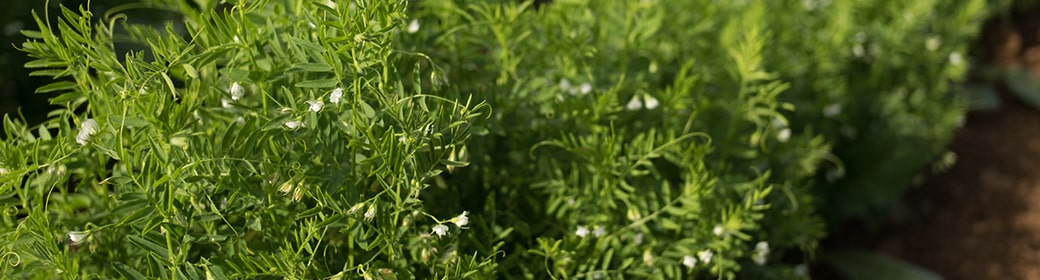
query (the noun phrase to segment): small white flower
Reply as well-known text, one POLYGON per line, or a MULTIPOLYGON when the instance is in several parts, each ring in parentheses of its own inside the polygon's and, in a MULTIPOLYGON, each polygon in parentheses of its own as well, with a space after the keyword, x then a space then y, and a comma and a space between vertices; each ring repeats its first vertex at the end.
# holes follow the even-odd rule
POLYGON ((689 255, 685 255, 682 260, 682 264, 686 267, 690 269, 694 268, 698 261, 697 259, 689 255))
POLYGON ((703 250, 697 253, 698 257, 701 261, 702 262, 706 263, 710 263, 714 255, 711 251, 707 250, 703 250))
POLYGON ((564 91, 570 91, 572 87, 571 83, 565 78, 559 82, 559 87, 564 91))
POLYGON ((348 210, 348 214, 354 214, 358 212, 363 206, 364 208, 364 203, 358 203, 353 206, 348 210))
POLYGON ((238 36, 236 35, 234 36, 233 37, 233 41, 236 43, 240 43, 240 40, 238 36))
POLYGON ((290 129, 296 129, 303 126, 303 123, 299 121, 287 121, 289 122, 285 122, 285 126, 290 129))
POLYGON ((929 51, 937 51, 941 44, 941 39, 937 36, 932 36, 927 39, 925 43, 926 47, 929 51))
POLYGON ((638 233, 633 236, 633 241, 636 245, 640 245, 643 242, 644 236, 642 233, 638 233))
POLYGON ((604 276, 603 275, 602 271, 595 271, 591 273, 591 278, 594 279, 600 279, 604 276))
POLYGON ((842 105, 839 103, 833 103, 829 105, 828 105, 823 108, 823 115, 826 117, 834 117, 838 115, 842 112, 842 105))
POLYGON ((409 24, 407 28, 407 32, 410 33, 415 33, 420 29, 420 25, 417 19, 413 19, 409 24))
POLYGON ((469 221, 468 215, 468 211, 464 211, 463 213, 456 217, 450 220, 455 224, 455 225, 461 228, 467 225, 469 221))
POLYGON ((591 92, 592 91, 592 87, 591 84, 586 82, 586 83, 581 83, 579 92, 581 95, 585 95, 591 92))
POLYGON ((652 267, 654 263, 654 257, 650 250, 648 249, 649 250, 645 250, 642 257, 643 257, 643 261, 645 265, 652 267))
POLYGON ((148 87, 146 86, 144 86, 140 88, 138 92, 141 95, 147 95, 148 93, 148 87))
POLYGON ((817 4, 816 1, 812 0, 803 0, 803 6, 804 6, 806 10, 811 11, 815 10, 817 8, 817 4))
POLYGON ((962 55, 957 52, 951 52, 949 56, 949 60, 952 65, 960 65, 963 61, 962 55))
POLYGON ((436 234, 439 236, 443 236, 447 234, 447 232, 449 229, 448 227, 442 224, 437 224, 439 225, 434 226, 432 230, 432 233, 436 234))
POLYGON ((645 107, 648 109, 654 109, 659 105, 659 101, 655 98, 649 95, 643 97, 645 97, 645 107))
POLYGON ((405 143, 407 142, 407 138, 405 134, 402 134, 398 139, 400 143, 405 143))
POLYGON ((221 106, 226 109, 228 109, 232 108, 231 103, 230 105, 230 100, 224 99, 222 97, 221 102, 221 106))
POLYGON ((786 142, 790 139, 792 131, 788 128, 782 128, 777 134, 777 140, 782 143, 786 142))
POLYGON ((768 242, 761 241, 756 244, 755 249, 754 262, 760 265, 765 265, 770 250, 768 242))
POLYGON ((855 57, 863 57, 865 52, 864 48, 862 44, 855 44, 853 47, 852 51, 855 57))
POLYGON ((371 205, 365 213, 364 212, 364 217, 365 219, 370 221, 371 220, 375 217, 376 213, 376 209, 374 205, 372 207, 371 205))
POLYGON ((338 6, 337 5, 333 0, 327 0, 325 3, 325 5, 333 9, 334 9, 338 6))
POLYGON ((712 231, 714 235, 719 236, 723 235, 725 233, 725 229, 720 225, 716 225, 713 229, 712 231))
POLYGON ((81 125, 81 129, 76 137, 76 141, 81 145, 86 145, 90 137, 91 136, 97 133, 98 129, 98 123, 93 119, 86 119, 81 125))
POLYGON ((575 234, 579 237, 583 238, 587 236, 590 232, 588 228, 584 226, 578 226, 575 232, 575 234))
POLYGON ((308 105, 310 110, 314 112, 320 112, 324 105, 323 101, 319 100, 311 100, 306 102, 308 105))
POLYGON ((4 175, 9 171, 5 168, 3 167, 0 167, 0 176, 4 175))
POLYGON ((807 279, 808 277, 808 273, 807 268, 805 264, 798 264, 800 265, 796 265, 794 269, 794 273, 798 276, 803 279, 807 279))
POLYGON ((237 82, 235 82, 230 86, 229 91, 233 100, 237 100, 244 96, 244 88, 237 82))
POLYGON ((599 226, 595 226, 593 232, 592 232, 595 237, 597 237, 597 238, 602 236, 605 235, 605 231, 603 227, 599 226))
POLYGON ((68 233, 68 237, 72 244, 78 244, 82 241, 87 237, 88 233, 83 231, 71 231, 69 232, 68 233))
POLYGON ((634 96, 626 105, 626 109, 633 111, 639 110, 643 105, 638 96, 634 96))
POLYGON ((335 88, 337 89, 334 89, 330 96, 330 102, 335 104, 339 103, 343 95, 343 89, 339 87, 335 88))
POLYGON ((241 124, 245 124, 245 122, 244 117, 240 116, 235 119, 236 123, 241 124))

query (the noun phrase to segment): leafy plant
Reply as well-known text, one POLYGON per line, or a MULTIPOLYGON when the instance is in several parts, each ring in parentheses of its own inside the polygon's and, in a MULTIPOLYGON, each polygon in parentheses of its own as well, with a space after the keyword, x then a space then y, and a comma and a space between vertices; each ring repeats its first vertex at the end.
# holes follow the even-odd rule
MULTIPOLYGON (((558 1, 535 8, 531 2, 429 0, 413 3, 401 1, 208 1, 152 0, 97 16, 85 9, 65 10, 55 26, 36 16, 41 30, 24 32, 34 74, 58 79, 38 92, 60 92, 48 121, 32 128, 5 117, 6 136, 0 147, 0 200, 11 215, 2 222, 4 273, 23 278, 292 278, 669 278, 802 278, 826 226, 820 213, 838 212, 833 194, 819 199, 812 191, 833 163, 845 158, 846 181, 860 182, 882 158, 846 156, 840 148, 853 143, 839 134, 846 127, 876 129, 863 120, 878 117, 899 136, 924 134, 921 145, 938 145, 947 139, 961 108, 929 103, 946 98, 942 85, 958 75, 956 65, 936 66, 895 87, 914 94, 864 95, 893 88, 889 78, 921 70, 877 55, 871 69, 845 51, 860 21, 869 22, 876 17, 846 18, 854 9, 881 10, 911 5, 883 0, 795 5, 786 1, 558 1), (141 7, 175 11, 184 18, 183 28, 132 23, 122 11, 141 7), (822 25, 836 32, 800 42, 797 35, 822 25), (148 47, 124 53, 113 46, 124 41, 148 47), (940 125, 921 128, 917 120, 940 116, 940 125), (830 113, 834 101, 850 115, 830 113)), ((891 44, 920 32, 920 26, 900 23, 863 27, 879 34, 892 27, 891 44)), ((966 11, 976 6, 922 2, 913 11, 935 8, 966 11)), ((956 24, 948 52, 956 51, 971 30, 956 24)), ((936 150, 899 150, 899 155, 930 159, 936 150)), ((977 14, 964 12, 957 23, 970 24, 977 14)), ((886 146, 904 138, 886 138, 870 145, 886 146)), ((938 52, 923 62, 948 57, 938 52)))

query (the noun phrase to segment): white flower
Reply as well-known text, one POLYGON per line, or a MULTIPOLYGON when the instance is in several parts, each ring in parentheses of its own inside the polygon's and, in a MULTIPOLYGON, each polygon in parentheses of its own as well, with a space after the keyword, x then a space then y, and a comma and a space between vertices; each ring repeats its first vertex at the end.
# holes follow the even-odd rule
POLYGON ((644 236, 642 233, 638 233, 633 236, 633 241, 636 245, 640 245, 643 242, 644 236))
POLYGON ((840 114, 842 110, 842 105, 839 103, 833 103, 829 105, 828 105, 823 108, 823 115, 826 117, 834 117, 840 114))
POLYGON ((468 218, 468 211, 464 211, 463 213, 456 217, 450 220, 454 223, 460 228, 468 224, 469 219, 468 218))
POLYGON ((221 106, 226 109, 230 109, 232 107, 229 100, 221 98, 221 106))
POLYGON ((289 122, 285 122, 285 126, 290 129, 296 129, 303 126, 303 123, 299 121, 287 121, 289 122))
POLYGON ((864 47, 861 45, 863 44, 855 44, 853 47, 852 51, 855 57, 863 57, 865 52, 864 47))
POLYGON ((68 232, 68 237, 70 241, 74 244, 78 244, 82 241, 87 237, 88 233, 83 231, 72 231, 68 232))
POLYGON ((437 236, 442 236, 446 235, 449 228, 446 226, 442 224, 437 224, 439 225, 434 226, 432 230, 432 233, 439 235, 437 236))
POLYGON ((786 142, 790 139, 792 131, 788 128, 782 128, 777 134, 777 138, 779 142, 786 142))
POLYGON ((363 206, 364 208, 364 203, 358 203, 353 206, 348 210, 348 214, 354 214, 358 212, 363 206))
POLYGON ((5 168, 3 167, 0 167, 0 176, 4 175, 9 171, 5 168))
POLYGON ((319 100, 311 100, 306 102, 308 105, 310 110, 314 112, 320 112, 324 105, 323 101, 319 100))
POLYGON ((590 232, 588 228, 584 226, 578 226, 575 232, 575 234, 579 237, 583 238, 587 236, 590 232))
POLYGON ((141 95, 147 95, 148 93, 148 88, 147 86, 143 86, 143 87, 139 89, 138 93, 141 95))
POLYGON ((710 263, 714 255, 711 251, 707 250, 703 250, 697 253, 698 257, 702 262, 706 263, 710 263))
POLYGON ((655 98, 649 95, 643 97, 645 97, 645 105, 647 109, 654 109, 659 105, 659 101, 655 98))
POLYGON ((372 206, 370 206, 366 212, 364 214, 364 218, 369 221, 373 219, 376 213, 376 209, 374 205, 372 206))
POLYGON ((653 267, 654 259, 653 255, 649 249, 647 250, 645 250, 642 257, 643 257, 643 261, 645 265, 653 267))
POLYGON ((798 264, 800 265, 796 265, 794 269, 794 273, 798 276, 803 279, 807 279, 808 278, 808 274, 807 267, 803 264, 798 264))
POLYGON ((235 82, 230 86, 229 91, 233 100, 237 100, 241 98, 244 94, 244 88, 237 82, 235 82))
POLYGON ((963 61, 962 56, 957 52, 951 52, 949 56, 949 60, 952 65, 960 65, 963 61))
POLYGON ((579 92, 581 95, 585 95, 591 92, 592 91, 592 87, 591 84, 586 82, 586 83, 581 83, 579 92))
POLYGON ((633 111, 638 110, 643 106, 642 101, 639 100, 638 96, 634 96, 626 105, 626 109, 633 111))
POLYGON ((591 273, 591 278, 594 279, 601 279, 603 275, 603 272, 601 271, 595 271, 591 273))
POLYGON ((592 232, 594 236, 598 238, 599 237, 603 236, 605 233, 605 232, 604 228, 599 226, 595 226, 593 232, 592 232))
POLYGON ((559 82, 559 87, 564 91, 570 91, 572 87, 570 81, 565 78, 559 82))
POLYGON ((333 9, 334 9, 338 6, 337 5, 333 0, 327 0, 325 3, 325 5, 333 9))
POLYGON ((713 229, 712 231, 716 236, 720 236, 724 234, 725 233, 725 229, 720 225, 716 225, 713 229))
POLYGON ((343 89, 339 87, 335 88, 337 89, 334 89, 330 96, 330 102, 335 103, 333 104, 338 104, 343 95, 343 89))
POLYGON ((420 26, 420 25, 417 19, 413 19, 409 24, 407 28, 407 32, 410 33, 415 33, 419 30, 420 26))
POLYGON ((236 35, 234 36, 233 37, 233 41, 236 43, 240 43, 240 40, 238 36, 236 35))
POLYGON ((82 145, 86 145, 89 139, 89 137, 97 133, 98 129, 98 123, 93 119, 86 119, 81 125, 81 129, 76 137, 76 142, 82 145))
POLYGON ((753 258, 754 262, 760 265, 765 265, 769 252, 769 247, 768 243, 764 241, 761 241, 756 244, 754 259, 753 258))
POLYGON ((682 264, 688 268, 692 269, 697 264, 698 260, 690 255, 685 255, 682 260, 682 264))
POLYGON ((925 44, 927 49, 930 51, 935 51, 940 47, 941 43, 941 39, 937 36, 932 36, 927 39, 925 44))
POLYGON ((241 124, 245 124, 245 122, 244 117, 240 116, 235 119, 236 123, 241 124))

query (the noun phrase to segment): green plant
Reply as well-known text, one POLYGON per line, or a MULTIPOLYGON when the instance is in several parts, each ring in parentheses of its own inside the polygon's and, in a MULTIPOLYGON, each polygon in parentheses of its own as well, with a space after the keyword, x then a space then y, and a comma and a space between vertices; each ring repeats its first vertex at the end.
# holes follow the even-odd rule
MULTIPOLYGON (((85 9, 67 10, 53 27, 37 16, 41 31, 24 31, 31 40, 23 45, 39 75, 59 78, 38 92, 60 92, 48 122, 31 128, 5 117, 6 136, 0 147, 0 200, 9 214, 2 224, 4 273, 24 278, 79 278, 83 276, 141 278, 534 278, 802 278, 825 228, 812 189, 836 158, 831 148, 849 144, 837 135, 844 125, 864 126, 859 120, 822 116, 815 110, 838 99, 848 112, 879 112, 901 131, 920 131, 906 123, 922 116, 943 115, 945 121, 921 143, 942 144, 959 107, 920 105, 942 99, 942 87, 929 88, 908 106, 899 106, 900 95, 861 96, 867 90, 890 89, 889 76, 919 71, 900 62, 864 72, 846 52, 845 38, 857 33, 846 16, 859 6, 820 2, 822 13, 783 1, 558 1, 535 8, 531 2, 427 0, 421 2, 265 0, 232 2, 153 0, 95 17, 85 9), (127 23, 123 10, 136 7, 177 11, 184 19, 184 28, 127 23), (831 26, 840 32, 820 37, 820 46, 794 36, 814 26, 831 26), (148 46, 129 53, 117 53, 114 42, 123 40, 148 46), (862 92, 842 84, 866 72, 862 92)), ((940 86, 956 69, 936 66, 912 81, 940 86)), ((901 7, 901 1, 857 1, 864 6, 901 7)), ((894 23, 902 37, 919 30, 894 23)), ((915 8, 965 6, 927 2, 915 8)), ((846 160, 847 174, 857 174, 859 166, 846 160)), ((954 29, 950 33, 964 37, 970 30, 954 29)), ((930 158, 933 150, 911 155, 930 158)))

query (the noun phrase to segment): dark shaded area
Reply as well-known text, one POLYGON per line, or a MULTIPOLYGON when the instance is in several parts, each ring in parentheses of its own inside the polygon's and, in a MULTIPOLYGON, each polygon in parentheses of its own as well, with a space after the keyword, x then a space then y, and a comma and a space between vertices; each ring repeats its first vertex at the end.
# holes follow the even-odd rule
MULTIPOLYGON (((931 176, 921 186, 911 189, 902 202, 891 210, 888 223, 877 227, 856 222, 833 234, 823 243, 829 249, 850 248, 867 249, 897 257, 938 273, 946 279, 1040 279, 1040 202, 1040 150, 1040 111, 1024 102, 1001 80, 981 77, 993 74, 979 70, 969 83, 991 86, 998 94, 1002 102, 999 111, 969 113, 965 126, 957 132, 951 148, 958 156, 957 163, 948 170, 931 176)), ((1024 69, 1029 71, 1034 79, 1040 79, 1040 5, 1027 5, 992 19, 983 27, 977 52, 988 69, 1024 69)), ((819 267, 814 272, 815 279, 842 279, 830 267, 819 267)))
MULTIPOLYGON (((51 110, 47 100, 58 93, 40 94, 35 94, 36 88, 52 82, 51 77, 29 77, 30 70, 25 69, 23 65, 32 59, 18 49, 26 39, 19 31, 24 30, 40 30, 31 13, 36 10, 40 17, 44 20, 44 10, 48 11, 51 23, 55 24, 57 17, 61 15, 60 5, 75 10, 86 5, 87 0, 52 0, 49 4, 41 0, 9 0, 4 2, 4 9, 0 9, 0 66, 0 100, 0 115, 9 114, 14 118, 24 117, 29 124, 34 124, 44 121, 47 112, 51 110)), ((127 0, 93 0, 89 8, 95 16, 99 16, 109 9, 116 6, 137 1, 127 0)), ((0 125, 0 132, 4 131, 0 125)))

